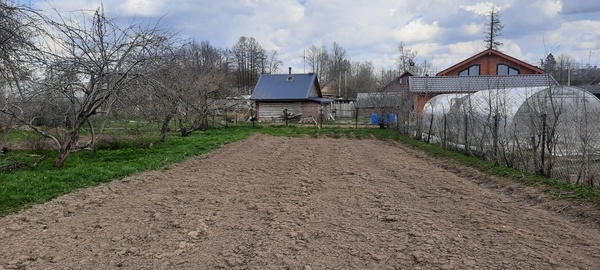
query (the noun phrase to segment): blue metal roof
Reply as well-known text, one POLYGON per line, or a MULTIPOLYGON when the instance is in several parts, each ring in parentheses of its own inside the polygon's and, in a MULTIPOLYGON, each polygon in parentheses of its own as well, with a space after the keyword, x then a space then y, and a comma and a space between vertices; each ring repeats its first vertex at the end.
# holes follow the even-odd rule
POLYGON ((250 98, 251 100, 266 101, 294 101, 309 100, 309 98, 322 98, 321 90, 317 81, 316 74, 263 74, 260 77, 250 98))
POLYGON ((548 87, 558 85, 554 78, 548 74, 521 74, 519 75, 493 75, 471 76, 413 76, 409 78, 409 84, 410 92, 417 93, 466 93, 475 92, 483 90, 498 89, 529 87, 539 87, 543 86, 548 87))

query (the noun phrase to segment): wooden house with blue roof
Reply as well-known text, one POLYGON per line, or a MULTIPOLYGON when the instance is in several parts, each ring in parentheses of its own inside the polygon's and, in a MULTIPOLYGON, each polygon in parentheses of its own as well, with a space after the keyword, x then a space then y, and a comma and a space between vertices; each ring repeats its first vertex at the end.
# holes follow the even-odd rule
POLYGON ((284 119, 284 110, 289 115, 305 118, 312 117, 316 119, 322 114, 326 116, 330 113, 330 104, 334 101, 323 97, 319 83, 316 74, 312 73, 304 74, 291 74, 291 68, 289 74, 263 74, 260 76, 250 99, 255 102, 255 116, 258 121, 268 121, 280 119, 284 119))

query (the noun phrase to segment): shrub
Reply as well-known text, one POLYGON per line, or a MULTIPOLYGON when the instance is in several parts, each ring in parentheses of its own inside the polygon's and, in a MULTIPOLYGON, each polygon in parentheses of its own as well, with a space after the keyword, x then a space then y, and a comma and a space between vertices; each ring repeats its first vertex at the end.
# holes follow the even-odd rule
POLYGON ((119 149, 123 146, 123 142, 122 139, 117 136, 113 135, 109 136, 100 138, 96 141, 94 149, 97 150, 115 150, 119 149))

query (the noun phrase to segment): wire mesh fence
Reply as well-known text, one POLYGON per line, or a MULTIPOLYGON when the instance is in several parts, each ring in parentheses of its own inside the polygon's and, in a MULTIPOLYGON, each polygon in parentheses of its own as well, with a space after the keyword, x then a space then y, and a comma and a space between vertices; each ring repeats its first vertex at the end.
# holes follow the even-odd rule
POLYGON ((426 105, 419 123, 420 131, 417 135, 428 142, 440 143, 446 147, 456 149, 485 158, 495 163, 574 183, 595 186, 600 185, 600 124, 597 120, 600 116, 600 101, 589 93, 572 87, 552 87, 541 89, 521 89, 517 91, 490 90, 463 96, 447 96, 445 100, 434 100, 426 105))

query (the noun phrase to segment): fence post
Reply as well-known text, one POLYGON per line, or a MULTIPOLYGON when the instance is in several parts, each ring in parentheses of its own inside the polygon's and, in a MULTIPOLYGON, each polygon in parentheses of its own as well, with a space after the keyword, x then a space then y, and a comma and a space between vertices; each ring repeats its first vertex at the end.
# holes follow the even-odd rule
POLYGON ((545 163, 545 158, 546 138, 546 129, 547 121, 546 123, 547 115, 545 113, 541 115, 542 121, 542 127, 541 152, 541 162, 540 171, 541 175, 546 176, 545 163))
POLYGON ((427 139, 427 143, 430 143, 431 136, 432 130, 434 119, 434 115, 432 114, 431 116, 429 128, 428 133, 427 139))
POLYGON ((321 107, 320 106, 319 111, 320 123, 319 123, 320 125, 321 130, 323 127, 323 108, 321 107))
POLYGON ((355 108, 355 128, 358 128, 358 115, 359 109, 357 108, 355 108))
POLYGON ((465 127, 464 132, 464 139, 465 151, 468 152, 469 152, 468 135, 469 126, 468 123, 468 116, 466 113, 464 116, 465 127))
POLYGON ((493 154, 492 152, 494 163, 498 164, 498 156, 497 158, 498 151, 498 147, 499 127, 499 119, 498 114, 495 114, 493 117, 494 121, 493 132, 493 154))
POLYGON ((443 148, 446 148, 447 146, 447 116, 448 115, 444 114, 443 127, 443 139, 442 144, 443 148))

